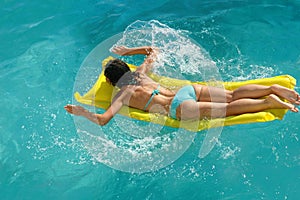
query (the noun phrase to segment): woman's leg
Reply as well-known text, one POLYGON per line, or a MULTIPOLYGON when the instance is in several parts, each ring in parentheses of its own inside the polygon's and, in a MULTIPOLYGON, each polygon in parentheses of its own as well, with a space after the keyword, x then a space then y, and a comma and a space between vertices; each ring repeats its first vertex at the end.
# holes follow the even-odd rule
POLYGON ((289 109, 294 112, 298 112, 298 109, 293 106, 292 104, 281 101, 276 95, 271 94, 265 99, 252 99, 246 98, 233 101, 229 103, 225 103, 203 102, 198 102, 186 101, 181 104, 178 111, 180 112, 180 118, 184 120, 189 119, 199 119, 207 118, 219 118, 247 113, 259 112, 264 110, 273 108, 278 109, 289 109))
POLYGON ((247 98, 259 98, 270 95, 270 94, 274 94, 289 101, 291 103, 300 104, 299 99, 299 94, 295 91, 277 84, 272 85, 270 86, 266 86, 253 84, 249 84, 238 88, 239 89, 234 90, 232 94, 232 99, 233 101, 238 99, 247 98))
POLYGON ((247 99, 247 98, 235 100, 228 104, 226 111, 226 116, 230 116, 237 115, 245 113, 249 113, 258 112, 268 109, 288 109, 292 111, 293 112, 298 112, 298 109, 293 105, 289 103, 283 101, 277 96, 273 94, 271 94, 265 99, 247 99))
POLYGON ((204 102, 226 102, 228 103, 239 99, 248 98, 255 98, 253 99, 264 97, 269 95, 274 94, 289 101, 289 102, 294 103, 299 105, 300 103, 299 94, 295 91, 285 87, 276 84, 271 86, 267 86, 252 84, 242 86, 237 89, 233 91, 226 90, 222 88, 213 87, 200 85, 194 85, 195 91, 199 101, 204 102))

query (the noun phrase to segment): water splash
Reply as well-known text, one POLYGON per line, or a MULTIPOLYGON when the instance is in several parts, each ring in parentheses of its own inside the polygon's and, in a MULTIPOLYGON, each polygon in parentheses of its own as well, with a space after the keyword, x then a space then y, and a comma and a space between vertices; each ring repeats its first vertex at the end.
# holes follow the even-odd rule
POLYGON ((166 25, 154 20, 146 22, 144 21, 137 21, 127 27, 123 34, 123 37, 113 46, 118 46, 123 45, 131 47, 148 45, 158 47, 160 51, 158 57, 158 61, 155 65, 154 72, 158 74, 170 77, 182 79, 188 79, 194 81, 201 81, 220 80, 219 73, 217 72, 216 63, 212 60, 207 52, 196 41, 189 37, 187 31, 173 29, 166 25))

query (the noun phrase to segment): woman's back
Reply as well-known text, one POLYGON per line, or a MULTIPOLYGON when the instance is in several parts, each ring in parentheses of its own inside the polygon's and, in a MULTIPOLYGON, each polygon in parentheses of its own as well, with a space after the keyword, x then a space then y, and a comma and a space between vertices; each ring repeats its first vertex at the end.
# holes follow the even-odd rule
POLYGON ((121 87, 121 93, 126 93, 126 97, 123 103, 131 107, 143 110, 150 112, 156 112, 164 114, 166 111, 166 115, 169 110, 169 106, 175 94, 175 92, 165 88, 154 81, 145 74, 143 73, 139 73, 139 85, 129 85, 121 87))

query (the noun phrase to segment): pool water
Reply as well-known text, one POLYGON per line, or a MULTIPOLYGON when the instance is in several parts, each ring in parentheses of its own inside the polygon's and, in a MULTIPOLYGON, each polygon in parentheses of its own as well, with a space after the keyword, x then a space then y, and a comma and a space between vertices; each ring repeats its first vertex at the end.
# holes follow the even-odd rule
MULTIPOLYGON (((131 24, 139 20, 147 22, 154 20, 182 33, 197 42, 207 52, 218 68, 223 81, 235 81, 289 74, 300 80, 300 38, 300 5, 299 1, 233 1, 227 0, 205 1, 157 1, 153 3, 146 1, 69 1, 24 1, 0 1, 1 22, 0 75, 1 90, 0 119, 0 199, 167 199, 298 199, 300 184, 299 114, 288 112, 282 121, 231 126, 223 128, 220 136, 211 152, 203 158, 198 157, 199 149, 208 131, 198 132, 188 148, 173 162, 166 166, 144 173, 131 173, 116 169, 93 155, 72 117, 64 111, 63 106, 68 103, 72 103, 74 84, 82 63, 92 50, 99 44, 109 38, 124 31, 131 24)), ((166 138, 173 129, 163 129, 163 134, 166 138)), ((197 80, 196 73, 186 75, 191 79, 197 80)), ((145 131, 145 124, 141 124, 141 130, 145 131)), ((299 82, 295 89, 299 92, 299 82)), ((124 160, 121 156, 115 159, 124 160)), ((106 129, 114 129, 113 125, 106 129)), ((115 134, 109 137, 117 138, 115 134)))

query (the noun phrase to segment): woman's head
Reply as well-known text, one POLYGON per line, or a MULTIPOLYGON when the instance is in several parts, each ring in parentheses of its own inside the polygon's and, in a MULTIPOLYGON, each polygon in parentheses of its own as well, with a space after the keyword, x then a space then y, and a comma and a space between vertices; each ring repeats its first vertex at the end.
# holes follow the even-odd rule
POLYGON ((109 80, 113 86, 119 86, 119 84, 118 83, 122 76, 123 77, 126 73, 130 72, 130 69, 126 63, 118 59, 111 60, 113 61, 108 62, 105 68, 104 74, 107 79, 109 79, 109 80))

